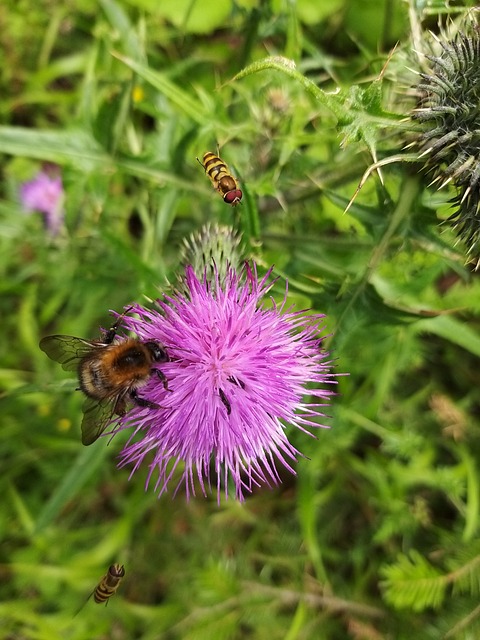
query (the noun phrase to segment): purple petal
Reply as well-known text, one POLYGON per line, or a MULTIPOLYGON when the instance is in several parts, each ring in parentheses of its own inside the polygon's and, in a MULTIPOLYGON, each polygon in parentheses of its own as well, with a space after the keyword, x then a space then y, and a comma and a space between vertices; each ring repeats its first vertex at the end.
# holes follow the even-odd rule
POLYGON ((187 267, 185 275, 187 294, 178 293, 158 301, 159 310, 149 310, 135 304, 131 311, 139 317, 124 316, 124 328, 136 333, 140 340, 153 340, 165 345, 171 360, 160 367, 168 380, 168 392, 156 376, 152 376, 141 392, 142 397, 160 406, 156 409, 136 407, 120 420, 115 431, 133 427, 134 433, 120 455, 120 466, 132 464, 135 471, 148 458, 149 469, 147 483, 155 482, 155 489, 160 495, 166 491, 180 464, 184 471, 176 488, 184 484, 187 497, 199 488, 203 496, 211 491, 212 476, 218 496, 223 490, 227 496, 229 479, 234 482, 236 499, 241 500, 258 485, 276 485, 280 481, 276 466, 278 462, 291 472, 300 454, 287 438, 286 430, 295 427, 312 435, 308 429, 323 427, 324 409, 334 392, 321 387, 336 382, 327 353, 322 348, 323 315, 285 309, 286 299, 278 306, 262 306, 262 301, 272 285, 267 275, 259 280, 255 267, 246 266, 242 275, 230 269, 222 285, 198 278, 191 267, 187 267))

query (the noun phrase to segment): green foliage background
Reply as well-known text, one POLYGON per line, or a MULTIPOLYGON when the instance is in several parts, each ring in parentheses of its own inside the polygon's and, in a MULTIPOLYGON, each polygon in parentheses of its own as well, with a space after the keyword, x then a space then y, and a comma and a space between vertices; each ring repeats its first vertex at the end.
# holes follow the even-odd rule
POLYGON ((447 225, 439 225, 449 214, 449 191, 433 192, 404 148, 416 126, 404 118, 415 105, 412 68, 429 67, 417 48, 430 34, 466 23, 465 11, 474 4, 387 0, 161 0, 4 0, 0 6, 0 150, 2 183, 0 189, 1 387, 0 638, 5 640, 110 639, 282 639, 479 638, 479 436, 480 283, 447 225), (257 263, 289 281, 290 302, 325 313, 337 370, 350 375, 340 378, 329 429, 314 440, 299 432, 289 436, 306 457, 278 489, 258 491, 242 504, 198 497, 190 501, 144 492, 145 469, 131 477, 115 465, 122 438, 82 448, 79 433, 81 399, 72 380, 38 350, 38 339, 54 332, 95 338, 113 308, 155 297, 176 272, 182 239, 209 221, 239 226, 257 263), (56 239, 45 233, 41 216, 22 212, 17 189, 47 161, 60 166, 65 186, 66 227, 56 239), (215 148, 239 177, 245 194, 242 206, 233 211, 215 194, 195 158, 215 148), (118 593, 105 609, 90 601, 75 615, 111 562, 125 563, 127 573, 118 593), (372 162, 401 155, 404 159, 371 173, 347 213, 343 212, 372 162))

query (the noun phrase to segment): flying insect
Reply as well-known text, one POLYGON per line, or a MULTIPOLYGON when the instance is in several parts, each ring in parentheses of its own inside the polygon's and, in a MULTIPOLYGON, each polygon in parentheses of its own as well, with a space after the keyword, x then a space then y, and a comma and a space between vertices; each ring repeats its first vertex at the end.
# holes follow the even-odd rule
POLYGON ((92 593, 95 603, 108 605, 108 599, 115 594, 125 574, 124 566, 119 564, 112 564, 109 568, 107 572, 102 578, 92 593))
POLYGON ((87 396, 83 408, 84 414, 81 427, 83 445, 90 445, 98 439, 114 416, 122 416, 127 413, 129 402, 141 407, 160 408, 158 405, 140 396, 138 390, 145 385, 153 374, 157 375, 166 390, 169 390, 165 374, 154 365, 170 361, 166 349, 156 341, 142 341, 132 338, 116 339, 117 331, 124 313, 105 334, 102 341, 93 341, 66 335, 55 335, 44 337, 39 345, 49 358, 61 364, 64 370, 77 372, 80 390, 87 396))
POLYGON ((242 192, 239 188, 236 180, 231 174, 226 164, 217 156, 213 153, 208 151, 203 156, 203 161, 197 160, 203 167, 206 173, 209 177, 215 190, 222 196, 225 203, 235 206, 240 203, 242 196, 242 192))

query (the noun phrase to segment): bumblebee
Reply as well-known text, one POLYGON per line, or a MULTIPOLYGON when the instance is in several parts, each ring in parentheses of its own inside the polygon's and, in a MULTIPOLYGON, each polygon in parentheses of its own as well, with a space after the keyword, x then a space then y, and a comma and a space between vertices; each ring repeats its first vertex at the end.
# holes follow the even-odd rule
POLYGON ((84 414, 81 427, 83 445, 90 445, 98 439, 114 416, 122 416, 126 414, 129 402, 141 407, 160 408, 158 405, 138 395, 138 390, 147 383, 153 372, 161 380, 165 389, 169 391, 167 380, 163 372, 153 365, 170 361, 164 346, 152 341, 142 341, 132 338, 116 340, 117 330, 123 318, 124 313, 106 333, 102 341, 93 341, 66 335, 55 335, 44 337, 39 345, 49 358, 61 364, 64 370, 78 372, 79 388, 86 396, 83 408, 84 414))
POLYGON ((95 603, 100 604, 105 603, 107 606, 109 598, 115 594, 125 574, 124 566, 119 564, 112 564, 109 568, 106 574, 102 578, 92 593, 95 603))
POLYGON ((211 152, 206 152, 203 156, 203 162, 197 158, 198 162, 203 166, 205 171, 211 180, 213 186, 223 198, 224 202, 233 206, 239 204, 242 198, 242 191, 238 188, 238 184, 236 180, 230 173, 225 163, 217 156, 211 152))

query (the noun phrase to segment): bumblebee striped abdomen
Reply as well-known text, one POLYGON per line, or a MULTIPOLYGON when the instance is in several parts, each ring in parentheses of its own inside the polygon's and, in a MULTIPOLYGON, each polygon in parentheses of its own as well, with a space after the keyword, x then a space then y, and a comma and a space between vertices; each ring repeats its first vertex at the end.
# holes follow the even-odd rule
POLYGON ((203 160, 202 164, 214 187, 222 196, 225 202, 235 207, 241 201, 242 195, 242 191, 238 188, 238 184, 236 180, 230 173, 226 164, 217 156, 211 152, 206 152, 203 156, 203 160))
POLYGON ((98 604, 106 603, 110 597, 114 595, 119 586, 121 581, 125 574, 124 565, 114 564, 109 567, 107 574, 101 579, 101 580, 93 592, 94 601, 98 604))

